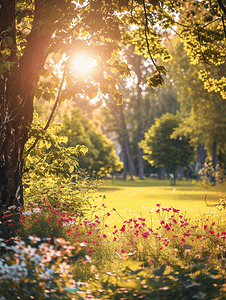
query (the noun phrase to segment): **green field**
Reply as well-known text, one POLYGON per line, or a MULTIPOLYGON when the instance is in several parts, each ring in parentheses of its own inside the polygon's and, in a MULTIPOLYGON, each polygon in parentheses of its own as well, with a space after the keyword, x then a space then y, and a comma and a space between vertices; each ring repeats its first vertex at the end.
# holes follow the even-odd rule
POLYGON ((157 208, 156 204, 161 204, 161 207, 173 207, 180 210, 182 214, 186 214, 187 217, 192 218, 201 218, 203 214, 214 211, 216 217, 219 216, 219 211, 216 207, 206 206, 205 197, 207 194, 207 202, 210 204, 218 203, 218 199, 222 192, 221 186, 212 187, 208 190, 200 185, 195 184, 190 180, 177 181, 176 186, 170 186, 170 180, 160 180, 149 178, 151 179, 129 181, 117 180, 104 180, 99 190, 98 194, 106 194, 106 199, 101 199, 95 200, 94 204, 99 206, 104 203, 107 207, 105 213, 111 211, 111 215, 107 221, 110 225, 117 224, 122 220, 117 213, 110 209, 115 208, 124 219, 142 217, 155 220, 157 217, 155 212, 157 208))

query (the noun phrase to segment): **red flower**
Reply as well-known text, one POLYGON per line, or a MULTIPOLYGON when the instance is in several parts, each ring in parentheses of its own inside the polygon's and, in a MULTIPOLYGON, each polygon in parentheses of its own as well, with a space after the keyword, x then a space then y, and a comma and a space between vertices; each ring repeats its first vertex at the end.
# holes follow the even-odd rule
POLYGON ((144 238, 148 238, 149 234, 149 232, 144 232, 146 233, 142 233, 142 235, 144 238))
POLYGON ((71 233, 72 231, 71 227, 70 229, 69 227, 67 230, 68 233, 71 233))

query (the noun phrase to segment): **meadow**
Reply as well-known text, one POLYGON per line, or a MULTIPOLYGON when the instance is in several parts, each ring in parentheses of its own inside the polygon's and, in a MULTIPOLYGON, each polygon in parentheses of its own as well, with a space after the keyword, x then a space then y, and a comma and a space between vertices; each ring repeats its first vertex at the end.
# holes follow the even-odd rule
POLYGON ((119 213, 123 219, 135 218, 142 217, 155 222, 157 217, 155 213, 156 209, 156 204, 160 204, 164 207, 173 207, 179 209, 183 215, 193 219, 198 219, 202 218, 204 214, 213 213, 217 219, 220 210, 213 206, 207 206, 205 200, 205 196, 209 205, 213 205, 217 203, 219 198, 223 195, 225 189, 221 186, 212 187, 199 184, 193 180, 187 180, 177 181, 175 186, 170 186, 170 180, 160 180, 152 178, 147 178, 143 180, 136 178, 132 181, 114 180, 104 180, 99 189, 97 194, 101 197, 94 201, 95 205, 100 206, 104 203, 109 211, 114 207, 118 213, 114 213, 109 217, 107 222, 111 225, 121 223, 122 220, 118 214, 119 213))
POLYGON ((209 300, 214 299, 225 300, 226 286, 226 249, 225 210, 218 210, 219 197, 225 197, 224 186, 209 187, 185 180, 177 182, 176 186, 171 186, 169 180, 158 180, 150 178, 140 181, 104 180, 99 189, 93 196, 93 200, 89 199, 91 206, 87 206, 84 215, 74 210, 72 202, 68 203, 62 201, 62 195, 66 192, 65 187, 61 186, 61 193, 52 192, 53 198, 42 193, 40 203, 32 202, 26 203, 20 222, 20 228, 14 246, 8 246, 0 240, 0 249, 2 253, 0 263, 0 285, 2 292, 2 299, 47 299, 85 299, 135 299, 139 298, 154 299, 178 299, 189 300, 193 298, 209 300), (205 200, 206 196, 208 203, 213 206, 207 206, 205 200))

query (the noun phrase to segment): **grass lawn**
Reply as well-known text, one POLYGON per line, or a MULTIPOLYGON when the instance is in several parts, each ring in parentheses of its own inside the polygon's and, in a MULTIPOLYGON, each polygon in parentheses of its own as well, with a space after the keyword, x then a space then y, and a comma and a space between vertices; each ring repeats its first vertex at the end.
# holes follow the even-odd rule
POLYGON ((207 201, 209 204, 218 203, 218 199, 221 194, 220 186, 212 187, 209 191, 203 187, 192 183, 192 180, 187 181, 185 180, 176 182, 176 186, 170 186, 170 180, 159 180, 151 178, 143 180, 136 179, 133 181, 113 180, 104 180, 98 192, 98 195, 105 194, 107 199, 101 199, 95 200, 94 204, 99 206, 104 203, 107 207, 104 212, 111 212, 111 215, 106 222, 111 225, 121 223, 122 220, 116 212, 111 210, 115 208, 124 219, 143 217, 155 221, 157 217, 155 212, 157 208, 156 204, 161 204, 161 207, 173 207, 180 210, 183 215, 186 213, 187 218, 197 219, 201 218, 204 213, 216 211, 215 217, 218 217, 220 213, 217 208, 205 206, 205 195, 207 195, 207 201))

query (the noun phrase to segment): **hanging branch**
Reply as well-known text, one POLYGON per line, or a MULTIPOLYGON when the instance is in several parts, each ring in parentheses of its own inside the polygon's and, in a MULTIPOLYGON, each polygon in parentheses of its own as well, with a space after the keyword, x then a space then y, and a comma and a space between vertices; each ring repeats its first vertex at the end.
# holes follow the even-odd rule
MULTIPOLYGON (((55 112, 58 105, 62 89, 62 87, 64 82, 66 70, 66 63, 64 69, 64 70, 60 85, 57 96, 56 100, 52 109, 51 113, 47 122, 43 130, 47 130, 47 129, 49 126, 53 118, 55 112)), ((37 137, 35 141, 29 149, 28 149, 27 153, 28 155, 33 148, 34 148, 39 140, 39 137, 37 137)))
POLYGON ((224 13, 226 16, 226 8, 222 2, 221 0, 217 0, 218 3, 221 9, 224 13))

